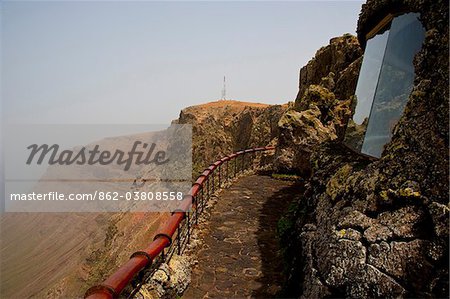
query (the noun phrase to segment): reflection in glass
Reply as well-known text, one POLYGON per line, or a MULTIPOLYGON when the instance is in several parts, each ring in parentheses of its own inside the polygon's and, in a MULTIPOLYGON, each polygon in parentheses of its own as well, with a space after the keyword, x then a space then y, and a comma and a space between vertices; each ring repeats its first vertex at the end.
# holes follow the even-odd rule
POLYGON ((379 34, 367 41, 367 44, 359 76, 354 101, 353 99, 354 113, 353 118, 349 120, 346 131, 345 142, 357 151, 361 150, 364 137, 367 128, 368 120, 373 101, 378 80, 381 69, 384 54, 389 34, 389 28, 385 28, 384 32, 379 34))
POLYGON ((355 150, 371 156, 380 157, 384 146, 392 138, 392 130, 403 112, 405 106, 413 86, 414 74, 413 58, 420 49, 424 39, 425 32, 416 13, 409 13, 394 18, 389 30, 385 28, 383 32, 368 40, 358 82, 354 103, 355 108, 353 117, 349 121, 344 142, 355 150))

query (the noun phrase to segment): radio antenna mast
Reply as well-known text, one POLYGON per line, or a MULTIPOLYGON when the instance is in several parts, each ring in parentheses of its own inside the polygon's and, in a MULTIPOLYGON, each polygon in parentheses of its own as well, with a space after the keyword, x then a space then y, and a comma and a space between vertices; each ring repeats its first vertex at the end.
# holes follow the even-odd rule
POLYGON ((223 82, 222 96, 222 100, 226 100, 226 78, 224 75, 223 82))

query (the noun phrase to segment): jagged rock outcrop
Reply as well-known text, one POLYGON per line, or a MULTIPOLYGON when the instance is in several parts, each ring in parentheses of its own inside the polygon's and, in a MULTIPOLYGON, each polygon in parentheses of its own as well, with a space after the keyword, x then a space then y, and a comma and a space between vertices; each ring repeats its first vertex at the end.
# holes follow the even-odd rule
POLYGON ((301 291, 296 294, 306 298, 339 297, 372 298, 416 297, 423 298, 433 297, 448 298, 449 240, 449 218, 448 119, 449 108, 448 47, 448 1, 370 0, 363 7, 358 24, 359 42, 364 43, 365 34, 389 12, 407 11, 420 12, 420 19, 426 30, 426 37, 422 49, 415 59, 415 85, 402 117, 394 129, 392 140, 386 146, 381 158, 376 160, 357 155, 337 142, 324 143, 311 155, 312 175, 303 201, 300 205, 303 209, 306 203, 309 217, 296 219, 297 223, 291 236, 298 238, 292 241, 300 254, 292 259, 298 267, 290 270, 290 286, 299 284, 301 291))
POLYGON ((281 118, 278 124, 280 131, 276 156, 277 171, 287 173, 294 172, 307 175, 310 168, 309 161, 312 149, 319 143, 327 140, 336 138, 335 132, 333 127, 324 126, 320 119, 321 117, 321 112, 317 106, 312 105, 310 109, 300 112, 295 110, 291 110, 285 113, 281 118))
POLYGON ((195 177, 207 166, 218 158, 236 151, 252 147, 263 146, 275 143, 274 139, 279 135, 277 123, 283 113, 286 109, 287 105, 272 105, 242 102, 230 100, 222 100, 201 105, 194 106, 183 109, 180 114, 179 118, 176 122, 182 124, 191 124, 193 132, 193 176, 195 177))
POLYGON ((357 38, 349 34, 331 39, 329 45, 318 50, 315 57, 305 66, 300 70, 300 77, 299 92, 293 106, 279 121, 279 135, 275 163, 276 171, 284 173, 295 173, 308 176, 311 170, 309 159, 314 147, 323 142, 333 140, 343 135, 347 119, 350 114, 350 101, 356 87, 357 78, 361 62, 361 51, 357 38))
POLYGON ((163 263, 156 269, 152 275, 140 290, 141 298, 146 299, 164 298, 165 299, 178 298, 188 286, 191 280, 191 267, 193 266, 194 260, 189 256, 181 256, 174 254, 169 263, 163 263))
MULTIPOLYGON (((344 36, 332 38, 327 46, 320 48, 316 53, 314 58, 308 62, 306 66, 302 67, 300 71, 299 84, 299 90, 296 101, 301 101, 308 87, 313 84, 316 85, 322 83, 322 78, 326 77, 332 72, 334 77, 333 79, 334 83, 338 83, 344 74, 348 76, 348 74, 344 72, 350 65, 362 55, 362 51, 356 37, 350 34, 344 34, 344 36)), ((348 89, 337 89, 344 93, 336 93, 337 97, 343 99, 347 99, 346 95, 352 95, 352 92, 348 93, 348 89)), ((357 76, 351 78, 347 77, 346 84, 352 84, 356 87, 357 76)), ((335 92, 335 90, 328 85, 327 87, 330 91, 335 92)))

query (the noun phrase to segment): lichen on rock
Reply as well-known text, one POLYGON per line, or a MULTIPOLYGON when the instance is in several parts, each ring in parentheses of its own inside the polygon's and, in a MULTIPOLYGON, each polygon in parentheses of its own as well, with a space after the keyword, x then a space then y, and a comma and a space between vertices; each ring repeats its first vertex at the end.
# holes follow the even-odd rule
MULTIPOLYGON (((293 275, 301 287, 300 295, 304 298, 337 297, 386 297, 448 297, 449 239, 449 224, 448 115, 449 111, 448 68, 448 1, 416 0, 370 0, 363 6, 358 25, 358 38, 364 47, 366 34, 387 14, 407 11, 420 12, 420 19, 427 33, 422 49, 415 59, 415 85, 402 117, 394 129, 392 140, 386 146, 381 158, 376 160, 353 153, 338 142, 320 143, 311 153, 310 163, 312 174, 305 194, 303 209, 306 203, 310 221, 296 228, 297 239, 291 242, 298 244, 302 264, 298 271, 304 275, 293 275)), ((339 80, 334 79, 335 84, 334 91, 339 89, 339 80)), ((307 94, 305 86, 302 95, 307 94)))
POLYGON ((169 263, 162 263, 156 270, 146 283, 143 284, 139 291, 141 298, 147 299, 166 298, 178 298, 185 290, 188 286, 191 280, 191 269, 193 261, 190 256, 185 256, 173 255, 169 263))
POLYGON ((286 173, 291 173, 291 172, 308 175, 310 170, 310 165, 309 158, 313 147, 319 143, 327 140, 331 140, 336 138, 333 127, 326 127, 320 120, 321 113, 318 107, 314 105, 310 105, 309 109, 301 112, 294 110, 287 111, 280 119, 278 123, 279 131, 277 152, 275 162, 279 172, 286 173))
POLYGON ((182 110, 178 119, 174 121, 175 123, 192 125, 192 132, 193 138, 192 142, 193 152, 192 158, 193 168, 193 180, 203 171, 205 167, 219 158, 239 150, 262 146, 266 146, 274 143, 274 139, 278 136, 278 131, 277 122, 286 109, 288 105, 271 105, 256 103, 243 102, 232 100, 221 100, 213 102, 189 107, 182 110))
POLYGON ((295 173, 308 176, 311 170, 309 159, 311 153, 317 145, 324 142, 342 138, 347 120, 350 115, 351 96, 356 88, 357 77, 361 61, 361 51, 356 37, 345 33, 342 37, 331 38, 330 44, 318 50, 314 58, 300 70, 299 92, 292 108, 287 111, 281 118, 278 124, 279 137, 275 157, 275 167, 277 172, 288 173, 295 173), (300 120, 308 117, 308 122, 300 120))

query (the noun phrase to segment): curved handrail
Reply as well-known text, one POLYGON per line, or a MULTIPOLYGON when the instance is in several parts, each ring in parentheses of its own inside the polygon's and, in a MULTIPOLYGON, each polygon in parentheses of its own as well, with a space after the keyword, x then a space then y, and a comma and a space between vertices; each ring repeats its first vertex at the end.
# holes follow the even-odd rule
POLYGON ((94 286, 88 289, 85 294, 85 298, 92 299, 106 299, 117 298, 133 277, 143 269, 151 264, 159 255, 164 254, 164 249, 172 245, 175 232, 180 228, 180 224, 187 215, 187 211, 193 206, 197 210, 195 199, 206 183, 209 182, 209 177, 212 176, 214 186, 214 173, 219 168, 219 185, 220 183, 220 166, 224 163, 245 155, 245 154, 273 150, 275 146, 267 146, 238 151, 216 161, 202 172, 192 186, 189 192, 182 201, 180 206, 170 217, 165 223, 162 228, 158 230, 153 240, 146 249, 133 253, 129 260, 99 285, 94 286))

